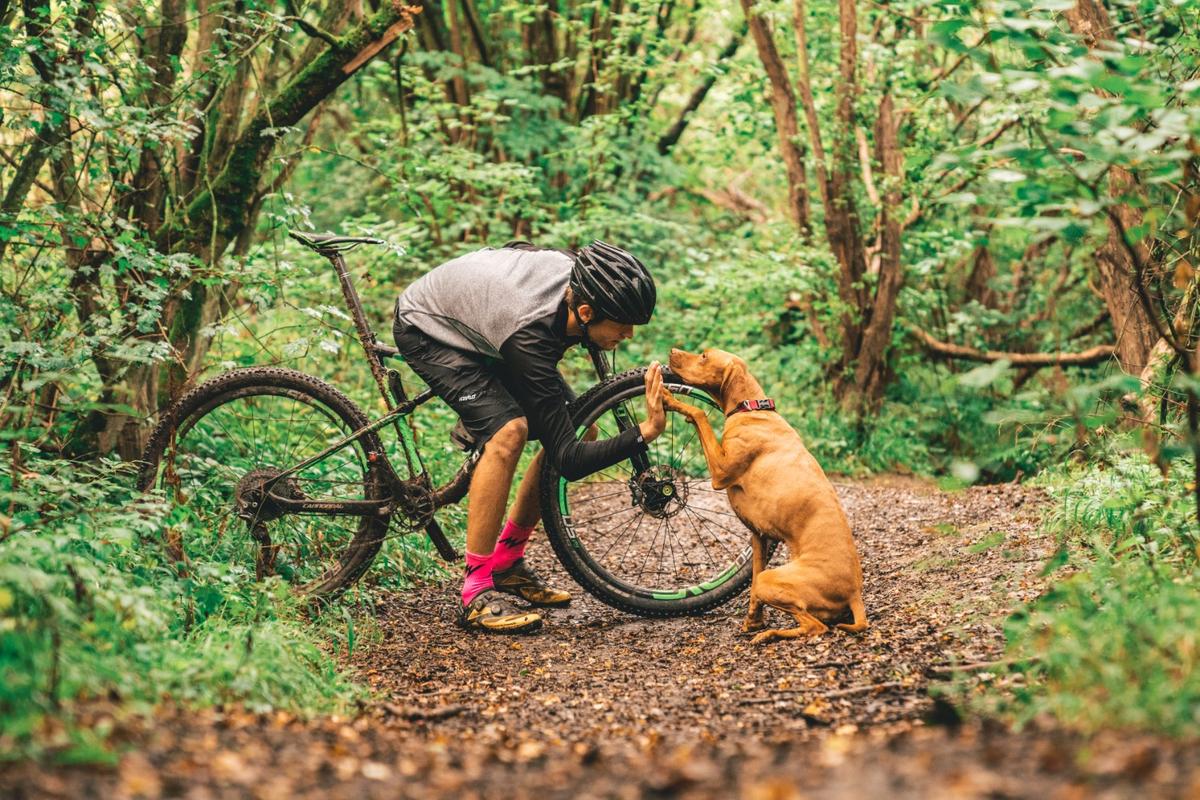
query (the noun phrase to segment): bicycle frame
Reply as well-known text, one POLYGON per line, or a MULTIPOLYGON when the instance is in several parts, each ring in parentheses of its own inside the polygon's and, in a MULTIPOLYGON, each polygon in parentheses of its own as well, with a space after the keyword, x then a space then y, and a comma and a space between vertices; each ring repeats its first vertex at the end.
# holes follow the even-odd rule
MULTIPOLYGON (((396 349, 378 342, 367 320, 361 300, 354 286, 342 253, 336 249, 318 249, 334 266, 343 296, 350 313, 374 380, 388 411, 385 415, 330 445, 320 452, 282 471, 262 486, 276 508, 290 513, 364 516, 389 514, 405 501, 406 487, 413 486, 420 490, 431 491, 431 482, 419 453, 409 418, 415 409, 435 396, 432 390, 427 390, 409 400, 396 371, 385 369, 380 356, 401 357, 396 349), (287 498, 271 491, 276 484, 388 425, 394 426, 398 433, 410 478, 400 478, 385 452, 368 451, 367 458, 373 462, 380 462, 390 489, 390 496, 379 500, 347 500, 337 501, 287 498)), ((431 516, 425 529, 442 557, 454 561, 459 557, 435 520, 431 516)), ((470 460, 463 469, 474 466, 470 460)))

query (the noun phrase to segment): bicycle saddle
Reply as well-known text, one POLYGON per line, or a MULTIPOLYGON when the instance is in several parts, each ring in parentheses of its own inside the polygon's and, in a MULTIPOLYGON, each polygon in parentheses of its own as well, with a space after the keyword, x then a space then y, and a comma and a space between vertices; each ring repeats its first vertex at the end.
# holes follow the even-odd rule
POLYGON ((353 249, 361 244, 385 244, 384 240, 378 238, 345 236, 334 234, 321 234, 289 230, 287 235, 318 253, 345 252, 353 249))

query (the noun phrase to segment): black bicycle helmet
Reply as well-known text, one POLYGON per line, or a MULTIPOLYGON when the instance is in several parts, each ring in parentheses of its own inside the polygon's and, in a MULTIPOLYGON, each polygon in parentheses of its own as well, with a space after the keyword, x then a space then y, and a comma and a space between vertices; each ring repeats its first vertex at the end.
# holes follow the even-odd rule
POLYGON ((569 283, 576 307, 584 302, 593 308, 598 318, 607 319, 625 324, 644 325, 650 321, 656 302, 656 289, 654 281, 646 267, 635 257, 626 251, 597 240, 590 245, 582 247, 577 252, 569 283))

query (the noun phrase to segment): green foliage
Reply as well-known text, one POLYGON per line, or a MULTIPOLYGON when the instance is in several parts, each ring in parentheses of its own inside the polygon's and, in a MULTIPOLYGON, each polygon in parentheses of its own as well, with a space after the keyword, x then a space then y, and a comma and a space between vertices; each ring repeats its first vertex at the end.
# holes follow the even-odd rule
POLYGON ((8 510, 0 535, 0 747, 8 758, 50 749, 66 760, 102 756, 102 742, 69 726, 65 735, 47 723, 51 717, 68 721, 91 700, 114 700, 142 709, 164 697, 202 705, 239 702, 253 709, 288 709, 305 713, 342 708, 362 694, 335 666, 328 643, 346 622, 333 613, 312 619, 293 592, 276 579, 258 585, 242 566, 220 559, 193 559, 184 569, 167 555, 164 506, 154 497, 131 493, 129 469, 107 461, 92 465, 43 457, 26 449, 27 459, 19 469, 0 478, 0 499, 8 510))
POLYGON ((1013 675, 1024 680, 1007 680, 1008 690, 992 692, 972 702, 979 710, 1007 715, 1021 721, 1046 713, 1085 732, 1115 727, 1193 737, 1200 731, 1200 530, 1190 492, 1190 464, 1181 461, 1167 480, 1143 456, 1123 456, 1107 467, 1090 466, 1061 472, 1044 480, 1056 504, 1046 518, 1045 531, 1058 537, 1059 551, 1046 567, 1057 579, 1045 594, 1010 618, 1006 627, 1013 675))
POLYGON ((1200 578, 1194 568, 1167 576, 1149 569, 1146 564, 1117 561, 1060 581, 1030 612, 1009 624, 1018 651, 1039 657, 1024 670, 1026 685, 1015 690, 1013 698, 1000 707, 1022 719, 1033 713, 1049 713, 1068 724, 1089 731, 1114 728, 1161 732, 1180 737, 1194 737, 1200 728, 1200 681, 1195 678, 1200 667, 1200 604, 1197 600, 1200 578))

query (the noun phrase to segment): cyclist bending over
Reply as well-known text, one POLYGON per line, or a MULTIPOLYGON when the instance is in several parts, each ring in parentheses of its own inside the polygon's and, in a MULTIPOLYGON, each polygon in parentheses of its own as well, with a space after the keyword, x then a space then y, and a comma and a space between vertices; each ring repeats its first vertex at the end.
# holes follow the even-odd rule
POLYGON ((597 241, 576 251, 539 248, 525 242, 512 242, 502 248, 484 248, 444 263, 411 284, 396 300, 394 334, 397 345, 410 367, 461 417, 453 438, 467 448, 484 446, 468 491, 467 553, 459 624, 468 630, 501 633, 527 633, 541 628, 541 615, 512 604, 501 592, 516 596, 536 607, 560 607, 570 603, 569 593, 547 586, 523 560, 526 543, 541 516, 538 482, 542 460, 548 453, 564 477, 574 481, 641 453, 663 431, 662 378, 658 361, 646 373, 646 420, 613 438, 600 441, 578 441, 567 408, 574 396, 556 367, 568 347, 586 342, 610 351, 650 320, 656 301, 655 282, 644 265, 625 250, 597 241), (528 439, 538 439, 543 446, 524 475, 502 531, 500 526, 520 455, 528 439))

